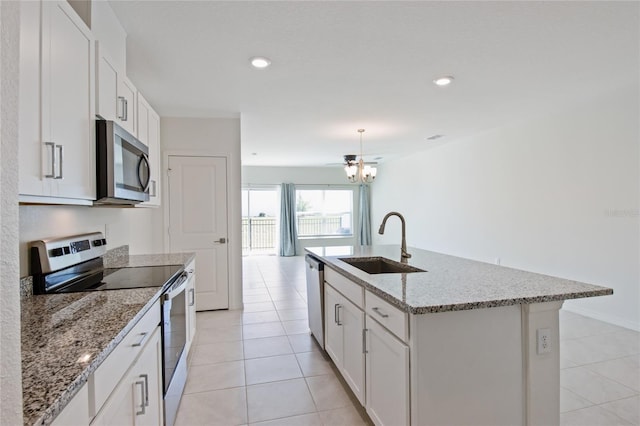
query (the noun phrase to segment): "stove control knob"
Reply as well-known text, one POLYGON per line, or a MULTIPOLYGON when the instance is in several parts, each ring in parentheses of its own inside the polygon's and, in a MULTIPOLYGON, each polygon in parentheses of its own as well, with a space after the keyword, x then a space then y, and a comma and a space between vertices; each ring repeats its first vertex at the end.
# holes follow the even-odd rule
POLYGON ((97 239, 92 241, 92 245, 95 247, 97 247, 102 246, 107 244, 106 239, 102 238, 103 239, 97 239))
POLYGON ((66 253, 64 253, 64 248, 62 247, 58 247, 60 248, 56 248, 49 250, 49 257, 57 257, 62 256, 66 253))

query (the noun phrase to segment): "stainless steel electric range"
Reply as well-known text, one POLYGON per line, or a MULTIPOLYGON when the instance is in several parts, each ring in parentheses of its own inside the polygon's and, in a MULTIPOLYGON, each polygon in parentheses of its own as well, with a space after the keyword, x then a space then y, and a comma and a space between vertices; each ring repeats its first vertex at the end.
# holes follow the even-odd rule
POLYGON ((186 283, 188 276, 181 265, 105 268, 102 256, 106 253, 107 241, 101 232, 34 241, 30 245, 30 262, 34 285, 34 294, 51 294, 75 292, 103 291, 149 287, 162 288, 161 303, 161 325, 163 348, 163 378, 165 418, 165 425, 173 425, 180 399, 184 389, 187 374, 185 344, 186 346, 186 320, 185 299, 186 283))

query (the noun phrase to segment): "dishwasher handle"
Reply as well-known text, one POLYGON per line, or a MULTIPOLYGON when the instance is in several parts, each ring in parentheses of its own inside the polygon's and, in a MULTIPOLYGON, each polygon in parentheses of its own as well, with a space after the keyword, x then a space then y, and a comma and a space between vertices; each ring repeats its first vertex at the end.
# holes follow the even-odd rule
POLYGON ((305 260, 309 268, 310 269, 314 269, 319 271, 323 271, 324 267, 324 263, 321 262, 321 261, 314 257, 310 255, 305 255, 305 260))

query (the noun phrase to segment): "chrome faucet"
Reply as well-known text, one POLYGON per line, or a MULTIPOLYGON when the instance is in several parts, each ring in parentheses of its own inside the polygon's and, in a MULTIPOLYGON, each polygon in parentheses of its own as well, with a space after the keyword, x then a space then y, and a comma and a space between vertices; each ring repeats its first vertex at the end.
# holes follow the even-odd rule
POLYGON ((401 262, 405 264, 410 257, 411 259, 411 254, 407 252, 406 241, 406 226, 404 217, 400 213, 396 212, 388 212, 383 219, 382 223, 379 228, 378 233, 382 235, 384 233, 386 222, 390 216, 397 216, 401 221, 402 230, 401 253, 401 262))

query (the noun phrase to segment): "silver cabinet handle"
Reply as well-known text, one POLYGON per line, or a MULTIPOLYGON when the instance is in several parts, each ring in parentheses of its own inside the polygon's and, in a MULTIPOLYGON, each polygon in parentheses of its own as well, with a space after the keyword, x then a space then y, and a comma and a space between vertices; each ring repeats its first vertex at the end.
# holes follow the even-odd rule
POLYGON ((63 169, 64 153, 64 149, 63 145, 57 145, 55 146, 59 151, 59 173, 58 175, 53 178, 55 179, 63 179, 63 169))
POLYGON ((45 142, 44 145, 48 147, 51 147, 51 173, 49 174, 45 174, 44 178, 55 178, 55 143, 53 142, 45 142))
POLYGON ((382 312, 381 312, 380 308, 376 307, 373 307, 372 309, 375 313, 379 315, 383 318, 388 318, 389 316, 389 315, 382 312))
POLYGON ((144 397, 144 406, 147 407, 149 406, 149 387, 148 374, 141 374, 140 377, 144 379, 144 390, 145 388, 144 397))
POLYGON ((192 287, 189 291, 191 298, 189 305, 189 306, 193 306, 195 303, 195 291, 192 287))
POLYGON ((364 354, 368 353, 367 349, 366 348, 366 334, 368 330, 369 329, 364 328, 362 331, 362 350, 364 354))
POLYGON ((131 345, 133 347, 139 347, 143 345, 147 338, 148 334, 149 333, 145 332, 140 334, 141 336, 141 337, 139 341, 131 345))
POLYGON ((342 324, 340 320, 340 315, 339 317, 340 308, 343 307, 339 304, 335 304, 334 307, 334 322, 339 326, 343 325, 342 324))
POLYGON ((226 238, 223 237, 218 240, 214 241, 214 243, 225 244, 227 242, 226 238))
POLYGON ((143 381, 136 381, 134 386, 140 385, 141 394, 141 398, 140 411, 136 411, 135 415, 143 415, 146 413, 145 396, 145 391, 144 387, 145 385, 143 381))
POLYGON ((123 121, 128 121, 128 101, 125 97, 124 102, 124 116, 123 121))
POLYGON ((120 113, 118 114, 118 118, 123 121, 126 121, 125 115, 126 107, 126 101, 125 97, 121 96, 118 96, 118 98, 120 109, 120 113))

